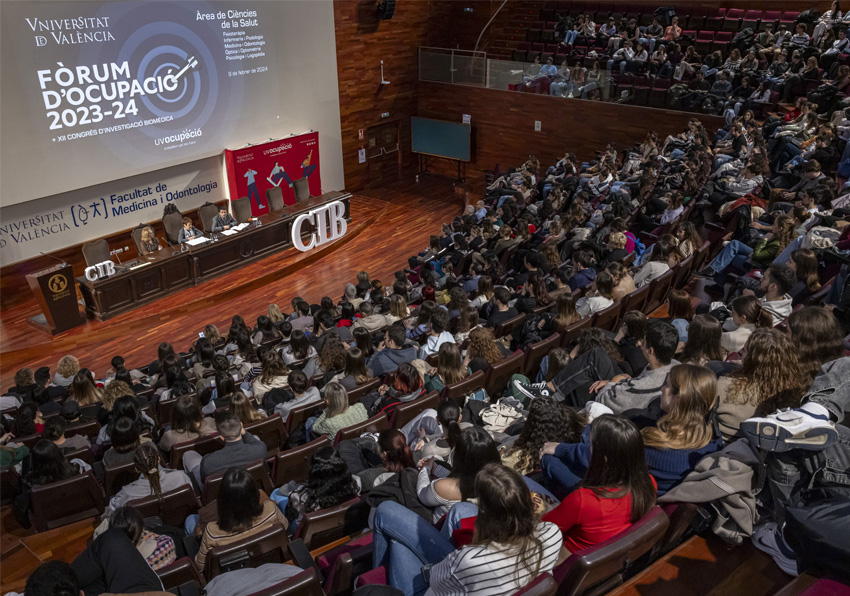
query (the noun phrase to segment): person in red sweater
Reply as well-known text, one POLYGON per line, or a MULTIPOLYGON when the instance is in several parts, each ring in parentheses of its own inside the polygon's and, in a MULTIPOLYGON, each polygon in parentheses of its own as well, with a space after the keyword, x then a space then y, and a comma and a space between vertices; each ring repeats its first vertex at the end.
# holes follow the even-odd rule
POLYGON ((647 468, 643 440, 637 426, 629 420, 615 415, 603 415, 593 421, 591 437, 591 457, 588 469, 579 487, 571 493, 554 509, 542 517, 544 521, 553 522, 559 527, 563 535, 565 548, 573 553, 605 541, 626 529, 645 515, 655 503, 657 487, 647 468))

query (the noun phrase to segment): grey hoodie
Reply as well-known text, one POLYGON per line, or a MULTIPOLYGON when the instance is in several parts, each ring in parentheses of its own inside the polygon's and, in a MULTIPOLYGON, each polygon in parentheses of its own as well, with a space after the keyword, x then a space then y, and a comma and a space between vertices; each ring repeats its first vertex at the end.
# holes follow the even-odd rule
POLYGON ((278 404, 275 406, 274 413, 280 414, 281 417, 284 423, 288 420, 289 413, 294 409, 315 402, 317 403, 321 401, 321 396, 319 390, 315 387, 311 386, 302 394, 287 402, 278 404))
POLYGON ((636 377, 623 380, 615 384, 608 384, 597 396, 595 400, 611 409, 614 414, 621 414, 628 410, 644 410, 652 400, 660 396, 662 387, 671 368, 680 363, 673 359, 670 364, 653 370, 647 367, 643 373, 636 377))

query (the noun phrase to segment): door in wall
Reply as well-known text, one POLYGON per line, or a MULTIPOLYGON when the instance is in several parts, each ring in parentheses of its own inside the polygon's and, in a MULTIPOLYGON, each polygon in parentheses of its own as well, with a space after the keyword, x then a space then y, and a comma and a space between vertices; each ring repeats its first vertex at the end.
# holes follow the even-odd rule
POLYGON ((394 121, 368 128, 366 132, 366 154, 368 169, 367 186, 372 187, 381 186, 394 181, 400 177, 402 164, 401 160, 402 156, 400 148, 400 121, 394 121))

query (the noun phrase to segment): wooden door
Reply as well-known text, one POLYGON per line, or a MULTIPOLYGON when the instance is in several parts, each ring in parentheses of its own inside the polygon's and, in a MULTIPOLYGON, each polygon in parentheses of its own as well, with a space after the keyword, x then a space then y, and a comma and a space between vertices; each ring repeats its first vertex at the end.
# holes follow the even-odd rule
POLYGON ((396 121, 368 128, 366 132, 366 156, 368 168, 367 186, 373 187, 380 186, 395 181, 400 177, 401 165, 400 122, 396 121))

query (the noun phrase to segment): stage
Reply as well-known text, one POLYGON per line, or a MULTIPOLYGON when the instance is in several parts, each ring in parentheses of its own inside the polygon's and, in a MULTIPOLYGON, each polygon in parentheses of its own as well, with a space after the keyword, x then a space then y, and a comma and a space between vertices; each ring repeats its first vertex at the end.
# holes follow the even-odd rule
POLYGON ((411 180, 383 188, 354 193, 351 199, 351 219, 346 236, 305 254, 292 248, 247 265, 241 269, 180 291, 104 322, 88 319, 84 325, 52 337, 27 323, 27 318, 41 312, 33 298, 0 312, 0 384, 5 388, 13 385, 13 375, 19 368, 47 366, 54 372, 58 359, 70 353, 99 377, 104 375, 113 356, 122 355, 130 366, 143 366, 156 358, 157 345, 164 341, 172 343, 177 351, 185 351, 208 323, 216 324, 225 335, 232 315, 241 314, 249 325, 267 311, 268 303, 277 303, 283 312, 291 312, 290 298, 300 296, 315 304, 326 294, 338 302, 345 282, 356 282, 356 271, 365 270, 388 286, 395 271, 405 266, 407 257, 426 248, 430 235, 439 233, 440 225, 461 214, 463 206, 461 196, 455 194, 451 182, 440 178, 420 177, 419 184, 411 180))

